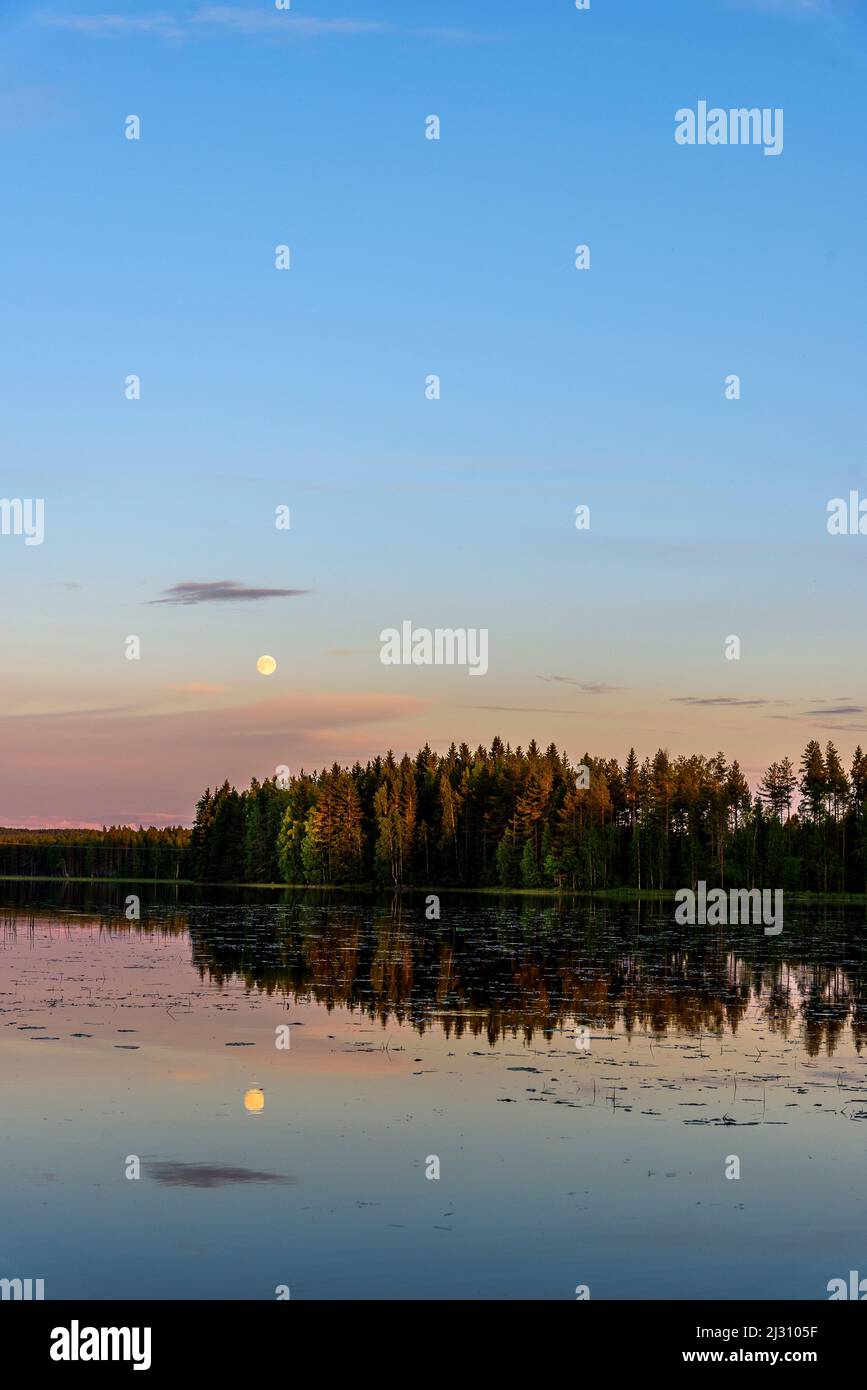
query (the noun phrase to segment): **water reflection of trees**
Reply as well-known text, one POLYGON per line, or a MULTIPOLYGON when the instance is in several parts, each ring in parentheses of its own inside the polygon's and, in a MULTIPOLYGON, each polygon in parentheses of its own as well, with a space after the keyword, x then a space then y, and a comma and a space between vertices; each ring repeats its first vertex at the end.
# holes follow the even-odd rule
POLYGON ((284 910, 278 923, 228 931, 190 921, 193 959, 202 974, 218 980, 237 975, 250 988, 363 1012, 383 1023, 407 1023, 421 1033, 435 1022, 450 1036, 486 1036, 492 1044, 505 1035, 551 1038, 557 1030, 577 1024, 634 1031, 721 1034, 736 1030, 752 1005, 770 1030, 785 1038, 802 1034, 808 1053, 832 1050, 848 1022, 860 1047, 867 1022, 867 952, 838 932, 829 940, 810 918, 792 928, 787 941, 742 931, 685 935, 658 911, 639 920, 634 908, 555 909, 455 906, 448 923, 427 923, 421 911, 297 904, 284 910))
MULTIPOLYGON (((848 1025, 859 1050, 867 1033, 867 946, 859 912, 845 909, 789 909, 783 936, 766 938, 759 928, 679 928, 662 904, 539 904, 531 900, 443 899, 442 921, 426 921, 423 897, 356 904, 328 895, 284 894, 276 906, 257 898, 231 906, 207 906, 196 902, 143 910, 141 922, 127 922, 117 905, 104 914, 54 918, 58 930, 87 925, 104 932, 190 933, 192 960, 201 977, 220 987, 238 978, 251 991, 360 1012, 385 1024, 406 1024, 421 1033, 436 1023, 450 1036, 546 1038, 580 1023, 601 1029, 716 1036, 738 1030, 749 1008, 781 1039, 800 1039, 810 1055, 833 1050, 848 1025)), ((26 929, 34 914, 8 909, 0 915, 2 930, 26 929)))

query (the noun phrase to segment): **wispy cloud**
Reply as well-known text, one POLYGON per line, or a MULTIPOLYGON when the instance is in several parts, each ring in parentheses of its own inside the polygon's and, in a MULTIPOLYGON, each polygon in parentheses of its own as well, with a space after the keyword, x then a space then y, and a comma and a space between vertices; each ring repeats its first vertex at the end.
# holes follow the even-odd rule
POLYGON ((569 685, 574 687, 584 694, 595 695, 602 695, 616 692, 623 689, 623 687, 602 683, 589 683, 580 681, 574 678, 560 675, 538 675, 538 679, 548 683, 560 683, 569 685))
POLYGON ((227 685, 198 681, 192 681, 187 683, 173 684, 168 687, 170 691, 189 694, 218 694, 225 693, 228 689, 227 685))
POLYGON ((574 716, 576 711, 572 709, 557 709, 549 707, 529 707, 494 705, 474 705, 467 708, 497 712, 518 712, 544 714, 553 714, 574 716))
POLYGON ((117 716, 137 715, 142 711, 135 705, 117 705, 113 706, 60 710, 53 709, 41 711, 31 709, 23 713, 0 713, 0 721, 5 722, 20 720, 64 720, 87 719, 95 717, 106 719, 117 716))
POLYGON ((215 602, 254 601, 274 597, 283 597, 303 595, 312 592, 306 589, 286 589, 249 587, 233 580, 207 582, 186 582, 177 584, 164 591, 163 597, 149 601, 152 604, 174 604, 185 605, 215 602))
POLYGON ((271 37, 291 40, 374 35, 405 35, 448 42, 494 42, 497 37, 459 28, 435 27, 406 27, 387 21, 368 19, 310 17, 260 6, 249 8, 239 5, 203 5, 172 13, 164 9, 141 13, 57 14, 43 10, 36 17, 38 23, 88 36, 103 37, 142 34, 175 39, 223 31, 234 34, 271 37))
POLYGON ((774 701, 766 699, 743 699, 725 696, 727 697, 672 697, 672 702, 681 703, 692 706, 735 707, 754 707, 785 703, 784 701, 774 701))
POLYGON ((793 13, 816 13, 829 12, 832 7, 832 0, 737 0, 739 7, 752 9, 793 13))
POLYGON ((161 823, 189 823, 202 788, 225 779, 246 787, 252 774, 269 777, 281 763, 295 770, 375 756, 389 740, 402 739, 403 726, 421 727, 430 710, 431 700, 392 692, 341 693, 321 688, 228 706, 221 701, 192 701, 190 707, 163 712, 113 711, 108 719, 105 709, 36 713, 10 720, 0 716, 0 824, 51 824, 156 823, 153 806, 169 807, 161 823))
MULTIPOLYGON (((826 730, 838 735, 849 732, 859 733, 867 731, 867 725, 861 723, 849 721, 843 722, 837 721, 826 723, 819 720, 810 720, 808 727, 817 730, 826 730)), ((768 718, 789 722, 802 723, 806 716, 802 715, 772 715, 768 718)))
POLYGON ((859 705, 841 705, 836 707, 826 707, 807 710, 802 712, 802 717, 841 717, 867 713, 867 707, 859 705))
POLYGON ((89 36, 115 36, 134 33, 142 33, 174 38, 183 37, 188 21, 180 21, 165 13, 153 13, 141 15, 107 13, 92 15, 64 15, 44 12, 35 16, 40 25, 67 30, 89 36))
POLYGON ((395 32, 395 26, 391 23, 374 20, 316 18, 296 15, 286 11, 281 12, 259 8, 252 10, 230 5, 204 5, 188 19, 189 26, 215 26, 230 29, 236 32, 276 34, 282 37, 317 37, 331 35, 347 35, 395 32))

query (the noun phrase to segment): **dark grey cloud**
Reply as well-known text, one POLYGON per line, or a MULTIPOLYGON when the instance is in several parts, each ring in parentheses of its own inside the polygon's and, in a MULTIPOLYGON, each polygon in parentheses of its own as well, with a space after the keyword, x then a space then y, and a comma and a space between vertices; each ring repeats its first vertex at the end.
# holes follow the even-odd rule
POLYGON ((867 712, 867 707, 859 705, 841 705, 834 707, 824 707, 807 710, 802 712, 802 717, 850 716, 867 712))
POLYGON ((210 1189, 235 1184, 267 1184, 286 1185, 296 1183, 297 1178, 245 1168, 202 1163, 189 1163, 173 1161, 154 1161, 144 1163, 145 1173, 157 1182, 167 1186, 210 1189))
POLYGON ((312 592, 307 589, 258 588, 245 585, 233 580, 207 582, 186 582, 177 584, 164 591, 163 597, 150 601, 151 604, 174 604, 187 605, 211 602, 252 601, 275 597, 283 597, 303 595, 312 592))
POLYGON ((765 699, 754 699, 750 700, 731 697, 672 697, 672 702, 696 706, 749 707, 754 707, 775 704, 786 703, 779 701, 773 701, 765 699))
POLYGON ((536 677, 547 683, 559 683, 571 685, 579 690, 584 694, 595 695, 609 694, 624 689, 623 687, 602 683, 593 683, 583 682, 571 677, 559 675, 540 675, 536 677))
POLYGON ((548 707, 493 706, 487 705, 467 706, 472 709, 499 712, 527 712, 543 714, 550 714, 575 715, 575 709, 556 709, 548 707))

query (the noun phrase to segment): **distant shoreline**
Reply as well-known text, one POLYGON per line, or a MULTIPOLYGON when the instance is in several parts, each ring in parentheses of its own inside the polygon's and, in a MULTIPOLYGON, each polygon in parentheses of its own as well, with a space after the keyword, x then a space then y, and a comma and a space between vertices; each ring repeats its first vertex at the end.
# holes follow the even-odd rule
MULTIPOLYGON (((247 891, 272 891, 327 892, 345 895, 387 896, 464 895, 502 897, 601 899, 614 902, 647 901, 673 901, 679 889, 639 889, 626 887, 602 889, 480 887, 444 886, 431 885, 390 887, 371 884, 303 883, 218 882, 171 878, 158 879, 138 877, 83 877, 48 875, 0 875, 0 883, 112 884, 116 885, 131 884, 209 889, 235 889, 247 891)), ((867 893, 793 891, 786 893, 786 900, 798 904, 823 903, 842 905, 867 905, 867 893)))

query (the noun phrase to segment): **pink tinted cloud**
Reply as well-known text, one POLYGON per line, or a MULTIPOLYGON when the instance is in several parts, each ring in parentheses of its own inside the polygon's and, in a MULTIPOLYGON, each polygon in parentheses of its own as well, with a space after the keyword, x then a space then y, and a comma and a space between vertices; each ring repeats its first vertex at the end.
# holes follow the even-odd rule
POLYGON ((242 787, 254 776, 268 777, 283 763, 295 771, 372 756, 402 737, 395 730, 424 711, 430 701, 399 694, 304 693, 276 697, 232 708, 172 712, 167 714, 89 713, 70 719, 61 713, 0 719, 0 761, 4 770, 0 799, 0 823, 7 826, 112 823, 190 823, 200 792, 227 779, 242 787))
POLYGON ((187 683, 172 684, 167 687, 170 691, 180 693, 198 695, 221 694, 226 692, 229 687, 223 684, 198 681, 185 682, 187 683))

